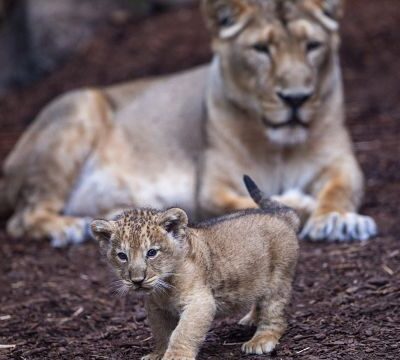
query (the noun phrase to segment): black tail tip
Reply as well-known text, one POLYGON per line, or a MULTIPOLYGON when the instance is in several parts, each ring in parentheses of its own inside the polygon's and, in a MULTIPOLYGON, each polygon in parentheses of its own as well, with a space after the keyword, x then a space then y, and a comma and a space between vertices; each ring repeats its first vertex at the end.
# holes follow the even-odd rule
POLYGON ((258 190, 258 186, 256 184, 249 175, 244 175, 243 178, 244 183, 249 193, 251 193, 255 190, 258 190))

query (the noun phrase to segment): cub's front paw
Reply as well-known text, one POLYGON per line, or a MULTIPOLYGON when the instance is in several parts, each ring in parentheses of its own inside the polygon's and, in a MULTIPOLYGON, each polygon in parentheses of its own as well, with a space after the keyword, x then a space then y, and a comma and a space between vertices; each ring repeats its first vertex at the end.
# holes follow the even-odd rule
POLYGON ((168 350, 162 358, 162 360, 195 360, 195 357, 193 356, 175 351, 173 352, 168 352, 168 350))
POLYGON ((161 360, 163 359, 163 355, 158 353, 151 353, 149 354, 142 357, 141 356, 141 360, 161 360))
POLYGON ((375 221, 370 217, 361 215, 354 213, 347 213, 343 215, 335 212, 324 215, 316 216, 311 216, 301 232, 300 237, 304 239, 309 239, 315 241, 327 240, 330 241, 346 241, 359 240, 364 241, 369 239, 377 234, 377 227, 375 221))
POLYGON ((242 345, 242 352, 249 354, 255 354, 259 355, 266 354, 272 352, 278 343, 278 338, 274 334, 270 333, 260 333, 262 334, 257 334, 250 340, 242 345))

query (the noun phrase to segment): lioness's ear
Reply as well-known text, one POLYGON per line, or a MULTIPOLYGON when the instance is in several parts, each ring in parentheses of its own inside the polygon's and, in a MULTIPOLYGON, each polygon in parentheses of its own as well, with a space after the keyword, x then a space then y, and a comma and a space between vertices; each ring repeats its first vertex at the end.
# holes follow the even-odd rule
POLYGON ((91 228, 91 233, 94 239, 100 242, 101 245, 105 242, 109 241, 115 229, 115 225, 113 221, 99 220, 95 220, 91 223, 90 230, 91 228))
POLYGON ((252 11, 251 7, 246 0, 202 0, 202 8, 207 24, 213 35, 226 39, 237 35, 249 21, 252 11))
POLYGON ((344 10, 344 0, 312 0, 314 4, 310 3, 311 7, 314 7, 313 11, 313 15, 320 21, 322 25, 330 31, 336 31, 340 28, 338 22, 341 18, 343 14, 344 10), (315 8, 315 4, 317 5, 315 8))
POLYGON ((344 0, 323 0, 323 11, 325 15, 335 20, 339 20, 343 15, 344 9, 344 0))
POLYGON ((163 227, 166 231, 176 238, 180 238, 183 234, 187 226, 188 222, 188 218, 186 213, 182 209, 176 208, 172 208, 167 210, 160 215, 159 225, 163 227))

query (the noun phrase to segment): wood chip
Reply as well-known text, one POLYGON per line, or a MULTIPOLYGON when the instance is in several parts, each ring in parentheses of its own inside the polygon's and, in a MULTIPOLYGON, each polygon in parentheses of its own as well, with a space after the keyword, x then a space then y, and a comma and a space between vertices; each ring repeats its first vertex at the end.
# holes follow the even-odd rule
POLYGON ((82 306, 80 307, 72 314, 72 318, 79 316, 83 311, 84 309, 82 306))
POLYGON ((152 336, 151 336, 147 337, 147 338, 142 340, 142 342, 146 342, 150 340, 151 338, 152 340, 152 336))
POLYGON ((299 354, 304 352, 310 349, 310 347, 306 347, 308 348, 305 348, 299 351, 296 351, 296 354, 299 354))
POLYGON ((391 276, 394 275, 394 271, 386 265, 382 265, 382 269, 391 276))
POLYGON ((14 344, 10 344, 8 345, 4 344, 0 344, 0 349, 13 349, 17 346, 14 344))

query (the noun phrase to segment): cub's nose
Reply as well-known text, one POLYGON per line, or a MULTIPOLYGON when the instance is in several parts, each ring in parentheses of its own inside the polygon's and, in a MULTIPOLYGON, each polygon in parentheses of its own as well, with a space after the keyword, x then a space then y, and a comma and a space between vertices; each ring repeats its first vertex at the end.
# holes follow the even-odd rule
POLYGON ((132 277, 131 280, 133 284, 137 286, 141 286, 145 279, 144 277, 132 277))
POLYGON ((311 92, 290 92, 278 91, 277 94, 280 99, 287 105, 293 109, 297 109, 299 108, 306 102, 311 98, 312 94, 311 92))

